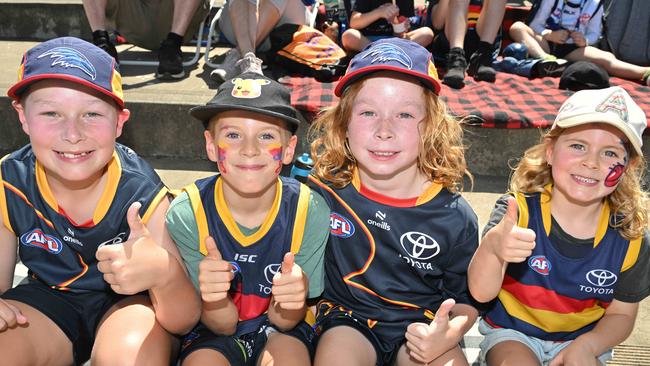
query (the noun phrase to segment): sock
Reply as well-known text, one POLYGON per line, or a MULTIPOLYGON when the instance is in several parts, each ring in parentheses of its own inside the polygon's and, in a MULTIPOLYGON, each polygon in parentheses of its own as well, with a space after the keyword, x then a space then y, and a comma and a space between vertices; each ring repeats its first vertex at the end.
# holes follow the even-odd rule
POLYGON ((171 40, 172 41, 179 46, 181 46, 182 45, 184 40, 184 36, 171 32, 169 32, 167 36, 167 40, 171 40))
POLYGON ((648 68, 644 74, 643 73, 642 80, 645 82, 647 82, 649 77, 650 77, 650 68, 648 68))
POLYGON ((493 48, 493 44, 488 42, 482 41, 480 41, 478 45, 477 51, 484 53, 491 53, 493 48))
POLYGON ((100 38, 104 38, 108 40, 110 40, 108 32, 105 30, 97 30, 92 33, 93 40, 95 40, 100 38))

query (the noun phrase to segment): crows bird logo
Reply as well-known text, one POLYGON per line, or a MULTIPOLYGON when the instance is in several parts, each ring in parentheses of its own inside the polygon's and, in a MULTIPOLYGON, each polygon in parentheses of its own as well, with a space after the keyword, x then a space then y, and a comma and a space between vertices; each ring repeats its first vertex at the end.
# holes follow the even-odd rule
POLYGON ((412 61, 406 52, 399 47, 391 44, 381 44, 371 48, 360 58, 371 58, 370 63, 380 62, 384 63, 389 61, 393 61, 397 62, 401 64, 408 69, 412 69, 412 61))
POLYGON ((75 68, 79 69, 86 74, 93 80, 95 80, 97 76, 96 70, 92 64, 83 54, 76 50, 68 47, 56 47, 38 56, 39 59, 49 56, 53 61, 50 67, 59 66, 66 68, 75 68))

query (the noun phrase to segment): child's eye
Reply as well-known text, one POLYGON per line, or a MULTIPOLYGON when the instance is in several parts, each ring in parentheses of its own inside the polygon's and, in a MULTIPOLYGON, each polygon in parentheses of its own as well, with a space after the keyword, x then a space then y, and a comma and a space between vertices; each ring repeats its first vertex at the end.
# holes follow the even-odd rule
POLYGON ((399 118, 403 119, 407 119, 414 118, 414 116, 412 114, 404 112, 398 114, 399 118))
POLYGON ((229 139, 235 139, 239 138, 239 134, 235 132, 229 132, 225 134, 225 137, 229 139))
POLYGON ((585 146, 583 144, 575 143, 573 145, 572 143, 569 147, 576 150, 583 151, 585 150, 585 146))
POLYGON ((90 118, 96 118, 101 116, 101 114, 96 112, 89 112, 85 114, 85 117, 90 118))
POLYGON ((359 114, 362 116, 367 117, 371 117, 375 115, 375 113, 371 111, 364 111, 359 114))
POLYGON ((52 111, 45 111, 47 112, 42 112, 41 115, 48 117, 49 117, 53 118, 58 116, 58 114, 56 112, 52 111))
POLYGON ((604 155, 609 158, 618 158, 619 156, 616 152, 611 150, 608 150, 604 152, 604 155))
POLYGON ((265 140, 271 140, 275 139, 275 136, 273 134, 269 133, 264 133, 260 135, 260 139, 265 140))

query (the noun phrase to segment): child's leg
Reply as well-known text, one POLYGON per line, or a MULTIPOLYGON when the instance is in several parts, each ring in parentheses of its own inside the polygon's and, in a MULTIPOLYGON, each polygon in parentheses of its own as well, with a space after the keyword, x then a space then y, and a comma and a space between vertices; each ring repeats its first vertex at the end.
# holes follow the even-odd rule
POLYGON ((480 37, 480 40, 488 43, 493 44, 495 40, 504 17, 506 4, 506 0, 485 0, 477 23, 477 32, 480 37))
POLYGON ((371 343, 362 333, 351 327, 347 326, 336 326, 324 332, 319 339, 314 364, 316 366, 329 366, 333 365, 340 366, 375 366, 377 355, 371 343))
POLYGON ((509 340, 497 344, 488 351, 487 356, 487 364, 492 366, 503 365, 540 365, 539 360, 533 351, 529 347, 522 343, 517 341, 509 340))
POLYGON ((448 13, 449 4, 449 0, 439 0, 438 3, 432 6, 430 14, 432 27, 437 31, 444 29, 445 24, 448 13))
POLYGON ((638 81, 642 80, 643 76, 647 72, 648 68, 628 63, 617 59, 614 54, 591 46, 579 48, 573 51, 566 56, 566 60, 573 61, 586 60, 597 64, 602 67, 612 76, 638 81))
POLYGON ((518 21, 512 25, 509 31, 510 36, 513 41, 523 43, 528 49, 529 58, 544 58, 548 56, 550 49, 547 41, 543 40, 541 36, 534 33, 534 32, 529 26, 522 22, 518 21))
POLYGON ((433 31, 428 27, 422 27, 411 31, 407 33, 407 39, 417 43, 423 47, 427 47, 433 40, 433 31))
POLYGON ((181 365, 184 366, 200 366, 204 365, 217 366, 230 366, 230 364, 226 357, 221 353, 213 349, 204 348, 195 351, 189 354, 183 361, 181 365))
MULTIPOLYGON (((460 346, 457 346, 443 354, 431 362, 426 365, 428 366, 446 365, 451 366, 467 366, 468 362, 460 346)), ((423 364, 410 358, 406 345, 403 345, 400 349, 397 357, 396 366, 419 366, 423 364)))
POLYGON ((257 365, 264 366, 276 365, 283 366, 307 366, 311 364, 309 352, 306 346, 298 339, 289 335, 276 332, 270 335, 262 352, 257 361, 257 365))
POLYGON ((39 311, 30 306, 17 301, 5 300, 19 309, 29 322, 25 325, 6 329, 0 333, 0 352, 3 364, 12 365, 69 365, 73 363, 72 344, 70 340, 56 323, 39 311))
POLYGON ((371 41, 366 37, 357 29, 348 29, 343 33, 341 38, 341 42, 344 48, 349 51, 359 51, 366 47, 371 41))
POLYGON ((104 316, 98 328, 90 362, 94 365, 159 365, 168 364, 172 358, 173 350, 178 343, 176 339, 170 334, 156 321, 154 309, 149 299, 145 296, 135 295, 122 300, 111 308, 104 316))
POLYGON ((450 0, 447 18, 445 22, 445 34, 449 42, 450 48, 457 48, 455 47, 463 48, 464 40, 467 29, 467 19, 469 0, 450 0))

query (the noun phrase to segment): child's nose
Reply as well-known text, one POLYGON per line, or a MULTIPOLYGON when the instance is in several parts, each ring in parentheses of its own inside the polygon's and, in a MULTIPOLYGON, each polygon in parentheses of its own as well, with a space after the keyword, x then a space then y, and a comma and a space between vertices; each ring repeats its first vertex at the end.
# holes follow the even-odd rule
POLYGON ((242 154, 246 156, 255 156, 259 154, 260 149, 259 144, 256 139, 250 138, 248 138, 244 140, 242 148, 242 154))
POLYGON ((383 140, 391 139, 394 136, 392 119, 390 117, 386 117, 381 119, 378 124, 375 133, 376 137, 383 140))
POLYGON ((83 123, 74 118, 70 118, 65 122, 65 126, 63 130, 63 138, 67 141, 71 143, 76 143, 84 139, 83 129, 81 125, 83 123))

